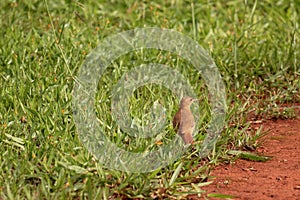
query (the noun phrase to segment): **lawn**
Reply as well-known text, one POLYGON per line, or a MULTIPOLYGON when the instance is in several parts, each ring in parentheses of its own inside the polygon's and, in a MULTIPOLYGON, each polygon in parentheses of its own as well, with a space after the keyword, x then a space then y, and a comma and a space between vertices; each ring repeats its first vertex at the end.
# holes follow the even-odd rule
POLYGON ((207 178, 212 167, 224 162, 229 162, 235 157, 230 152, 242 150, 255 150, 259 144, 256 140, 265 133, 258 129, 251 128, 251 121, 247 120, 249 114, 257 118, 282 119, 295 117, 293 108, 279 109, 283 106, 300 101, 300 1, 244 1, 240 0, 224 1, 119 1, 111 0, 103 1, 91 0, 87 1, 63 0, 44 1, 32 0, 15 1, 11 0, 2 0, 0 4, 1 21, 0 62, 0 199, 92 199, 133 198, 185 198, 192 194, 201 197, 211 196, 200 188, 208 183, 207 178), (123 76, 141 64, 159 63, 179 72, 189 83, 201 101, 193 108, 198 111, 198 126, 195 146, 186 150, 180 157, 168 165, 147 173, 130 173, 109 168, 97 161, 97 156, 89 153, 74 121, 73 92, 78 82, 78 74, 87 57, 106 37, 136 28, 151 28, 172 29, 194 40, 210 54, 219 70, 226 89, 226 122, 219 139, 209 155, 203 159, 199 154, 201 143, 207 132, 211 118, 210 93, 201 74, 188 62, 173 52, 154 49, 141 49, 130 52, 119 57, 106 68, 98 82, 94 100, 94 106, 97 120, 106 136, 121 149, 133 152, 139 152, 151 149, 156 149, 169 142, 176 136, 171 124, 172 118, 178 108, 179 100, 168 87, 157 84, 147 84, 135 89, 128 100, 129 115, 140 123, 151 121, 150 111, 157 103, 165 108, 165 125, 161 134, 154 142, 150 139, 135 139, 124 131, 111 113, 111 106, 115 86, 123 76))

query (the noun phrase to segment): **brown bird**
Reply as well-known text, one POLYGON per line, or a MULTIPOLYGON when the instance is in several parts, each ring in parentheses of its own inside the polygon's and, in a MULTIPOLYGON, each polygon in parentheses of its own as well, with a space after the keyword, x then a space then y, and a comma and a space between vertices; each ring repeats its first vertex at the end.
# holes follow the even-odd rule
POLYGON ((186 96, 187 97, 183 97, 180 102, 180 107, 173 119, 173 127, 176 132, 181 136, 185 144, 190 144, 194 143, 192 134, 195 126, 195 122, 194 117, 190 109, 191 104, 199 99, 193 99, 192 97, 186 96))

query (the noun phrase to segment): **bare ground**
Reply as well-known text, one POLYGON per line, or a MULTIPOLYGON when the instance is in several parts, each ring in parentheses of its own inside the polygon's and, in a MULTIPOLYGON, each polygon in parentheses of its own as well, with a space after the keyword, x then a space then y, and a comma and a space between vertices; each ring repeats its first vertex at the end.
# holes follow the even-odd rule
POLYGON ((296 112, 297 117, 295 119, 279 120, 263 120, 261 125, 263 125, 263 130, 270 133, 263 138, 263 144, 257 151, 265 155, 272 156, 273 158, 266 162, 254 162, 243 160, 238 160, 231 164, 218 166, 211 174, 214 178, 210 179, 213 183, 203 188, 208 193, 218 193, 232 195, 236 197, 235 199, 251 200, 254 199, 260 200, 269 199, 277 199, 275 200, 286 199, 293 200, 300 199, 300 111, 299 108, 296 112))

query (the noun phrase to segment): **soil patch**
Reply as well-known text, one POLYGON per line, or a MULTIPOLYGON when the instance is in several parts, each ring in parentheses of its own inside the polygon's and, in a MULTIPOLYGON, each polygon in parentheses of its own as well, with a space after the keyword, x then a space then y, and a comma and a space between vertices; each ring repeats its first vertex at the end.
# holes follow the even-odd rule
POLYGON ((296 112, 297 116, 295 119, 279 120, 263 120, 262 123, 264 131, 268 131, 270 133, 263 138, 263 144, 257 151, 265 155, 274 157, 272 159, 266 162, 254 162, 243 160, 238 160, 233 163, 234 164, 217 166, 210 176, 216 177, 212 179, 213 183, 201 189, 207 190, 207 194, 212 193, 218 193, 232 195, 236 197, 235 199, 251 200, 256 199, 260 200, 269 199, 289 199, 291 200, 300 199, 300 111, 298 108, 296 112))

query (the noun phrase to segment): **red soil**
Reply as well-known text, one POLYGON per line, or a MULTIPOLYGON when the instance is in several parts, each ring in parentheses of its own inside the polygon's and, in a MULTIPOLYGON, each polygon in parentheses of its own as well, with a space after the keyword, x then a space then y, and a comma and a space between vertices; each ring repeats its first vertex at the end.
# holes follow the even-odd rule
POLYGON ((255 199, 259 200, 270 199, 278 200, 283 199, 293 200, 300 199, 300 111, 298 108, 297 113, 297 117, 294 119, 280 120, 263 120, 262 124, 263 126, 263 130, 270 133, 263 138, 263 144, 257 151, 263 155, 272 156, 273 158, 266 162, 254 162, 243 160, 236 160, 233 164, 217 166, 211 174, 213 183, 205 187, 201 188, 207 191, 207 194, 214 193, 226 194, 235 196, 235 199, 251 200, 255 199))

